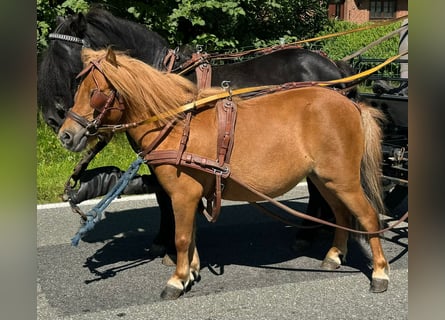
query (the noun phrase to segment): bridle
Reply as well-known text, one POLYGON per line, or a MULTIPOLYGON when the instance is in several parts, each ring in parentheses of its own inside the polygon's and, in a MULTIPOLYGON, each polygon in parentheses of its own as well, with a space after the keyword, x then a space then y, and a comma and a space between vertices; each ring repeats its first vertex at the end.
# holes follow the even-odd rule
POLYGON ((105 94, 99 87, 98 81, 94 75, 94 71, 97 70, 107 79, 101 68, 100 59, 93 61, 77 75, 76 79, 84 77, 91 72, 94 81, 96 85, 96 89, 93 89, 90 98, 90 106, 99 113, 95 118, 91 121, 80 115, 72 111, 72 109, 68 110, 67 116, 75 121, 88 131, 84 134, 88 136, 93 136, 98 134, 99 128, 102 124, 103 119, 106 113, 112 110, 118 110, 123 112, 126 109, 121 95, 117 91, 116 89, 112 89, 109 95, 105 94), (114 107, 115 98, 118 100, 118 106, 114 107))
POLYGON ((50 33, 47 37, 51 40, 60 40, 64 41, 78 44, 83 46, 89 48, 90 46, 89 42, 85 39, 84 39, 77 37, 63 34, 57 33, 50 33))

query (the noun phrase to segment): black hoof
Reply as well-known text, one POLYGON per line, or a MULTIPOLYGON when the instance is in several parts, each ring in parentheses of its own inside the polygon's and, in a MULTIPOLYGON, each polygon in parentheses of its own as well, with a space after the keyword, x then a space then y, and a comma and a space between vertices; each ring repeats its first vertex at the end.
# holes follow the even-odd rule
POLYGON ((199 272, 195 271, 192 272, 193 278, 193 283, 196 283, 200 281, 201 279, 201 274, 200 276, 199 272))
POLYGON ((339 268, 340 266, 340 264, 331 259, 326 259, 322 261, 321 268, 325 270, 335 270, 339 268))
POLYGON ((387 279, 372 279, 371 284, 370 291, 374 293, 379 293, 387 291, 389 282, 387 279))
POLYGON ((168 285, 167 285, 162 292, 160 296, 162 299, 167 300, 174 300, 180 297, 184 292, 184 290, 168 285))

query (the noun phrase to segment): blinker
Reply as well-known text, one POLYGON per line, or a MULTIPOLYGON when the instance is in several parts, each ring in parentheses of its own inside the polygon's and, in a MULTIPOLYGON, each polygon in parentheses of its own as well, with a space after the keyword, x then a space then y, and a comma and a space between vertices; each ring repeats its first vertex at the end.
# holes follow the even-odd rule
POLYGON ((90 106, 94 109, 100 112, 102 112, 107 103, 110 98, 110 97, 103 92, 98 89, 94 89, 91 95, 90 100, 90 106))

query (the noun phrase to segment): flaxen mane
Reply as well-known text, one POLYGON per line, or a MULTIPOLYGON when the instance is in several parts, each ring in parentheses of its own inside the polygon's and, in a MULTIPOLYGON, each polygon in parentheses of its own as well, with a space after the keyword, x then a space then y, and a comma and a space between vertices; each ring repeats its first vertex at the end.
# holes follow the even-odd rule
POLYGON ((207 95, 214 93, 215 89, 207 90, 200 92, 195 84, 188 80, 176 74, 162 72, 146 64, 141 61, 130 57, 121 52, 115 52, 116 58, 117 66, 105 58, 107 54, 107 50, 94 51, 89 49, 83 49, 82 54, 82 60, 86 66, 92 61, 100 59, 101 68, 112 86, 119 92, 127 105, 131 105, 132 114, 132 118, 128 118, 127 121, 137 121, 155 115, 165 113, 172 117, 179 116, 172 111, 178 107, 207 95))

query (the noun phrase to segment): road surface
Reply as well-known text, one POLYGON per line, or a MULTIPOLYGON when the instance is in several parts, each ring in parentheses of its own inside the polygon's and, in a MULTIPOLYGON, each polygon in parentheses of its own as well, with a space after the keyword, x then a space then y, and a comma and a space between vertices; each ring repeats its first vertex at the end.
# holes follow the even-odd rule
MULTIPOLYGON (((386 293, 374 294, 369 292, 370 274, 369 246, 364 241, 350 240, 347 263, 335 271, 320 270, 320 264, 330 244, 331 235, 328 231, 320 233, 317 241, 305 250, 297 250, 292 246, 298 229, 288 226, 265 215, 249 204, 225 201, 218 222, 210 224, 203 217, 199 218, 197 240, 202 265, 201 280, 193 285, 190 291, 176 301, 162 301, 159 295, 174 269, 163 265, 160 258, 152 258, 148 249, 157 231, 159 220, 159 210, 152 194, 115 200, 106 211, 105 217, 78 247, 71 247, 70 240, 78 229, 79 219, 66 204, 40 205, 37 209, 38 230, 37 235, 37 309, 38 319, 145 319, 238 319, 408 319, 408 225, 404 222, 394 230, 384 234, 383 247, 391 268, 389 289, 386 293)), ((302 184, 280 199, 295 209, 304 211, 308 200, 306 187, 302 184)), ((90 201, 80 206, 85 212, 95 204, 90 201)))

